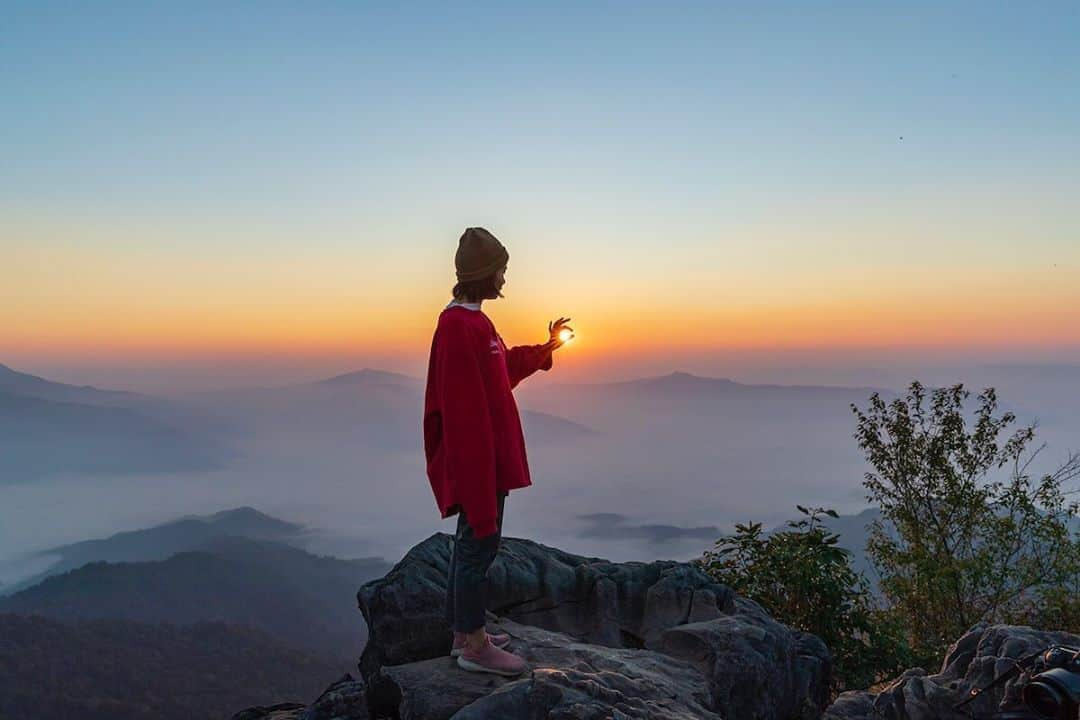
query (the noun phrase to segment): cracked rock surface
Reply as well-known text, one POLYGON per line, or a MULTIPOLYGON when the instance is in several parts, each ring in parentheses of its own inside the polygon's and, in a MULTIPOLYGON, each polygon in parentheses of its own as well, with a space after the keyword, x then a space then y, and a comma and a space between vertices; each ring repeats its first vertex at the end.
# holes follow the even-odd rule
POLYGON ((654 651, 613 648, 578 642, 562 634, 503 620, 492 623, 492 627, 511 636, 511 651, 527 660, 531 671, 516 679, 469 673, 460 670, 448 656, 403 665, 383 667, 369 690, 372 703, 377 715, 424 720, 555 717, 578 718, 611 718, 616 711, 623 718, 720 718, 709 709, 706 686, 701 672, 690 664, 654 651))

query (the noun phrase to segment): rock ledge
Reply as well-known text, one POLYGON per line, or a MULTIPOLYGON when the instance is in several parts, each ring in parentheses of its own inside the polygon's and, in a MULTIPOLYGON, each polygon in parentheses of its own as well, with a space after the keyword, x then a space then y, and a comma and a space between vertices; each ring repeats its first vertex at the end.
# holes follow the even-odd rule
POLYGON ((385 577, 362 586, 357 598, 370 632, 359 666, 363 680, 343 677, 311 705, 248 709, 233 720, 352 720, 362 718, 395 718, 403 720, 570 719, 674 720, 681 718, 768 720, 817 720, 824 710, 831 670, 831 656, 817 637, 793 631, 772 619, 756 604, 738 597, 691 564, 678 562, 618 563, 575 555, 525 540, 507 538, 489 576, 489 626, 512 636, 510 650, 529 661, 530 671, 517 680, 464 672, 448 656, 451 639, 442 617, 451 537, 438 533, 413 548, 385 577))

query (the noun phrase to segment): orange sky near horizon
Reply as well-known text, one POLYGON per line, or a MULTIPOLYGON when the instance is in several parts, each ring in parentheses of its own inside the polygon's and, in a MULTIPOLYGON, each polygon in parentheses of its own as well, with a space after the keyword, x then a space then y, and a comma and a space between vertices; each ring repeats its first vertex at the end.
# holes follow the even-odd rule
MULTIPOLYGON (((810 287, 773 273, 762 278, 725 271, 712 286, 692 273, 638 284, 604 278, 546 289, 544 278, 532 276, 518 283, 511 269, 504 299, 484 304, 508 343, 542 342, 548 320, 565 314, 573 318, 578 337, 572 350, 581 364, 602 363, 606 356, 727 350, 874 347, 1047 347, 1080 344, 1080 273, 1070 269, 1017 268, 991 275, 897 269, 870 286, 865 277, 836 275, 810 287)), ((77 263, 94 264, 85 258, 50 266, 46 274, 70 273, 65 292, 45 294, 33 271, 6 282, 8 297, 0 311, 5 355, 20 357, 148 359, 280 354, 295 357, 326 357, 374 354, 408 356, 425 355, 437 313, 446 302, 450 280, 418 282, 419 288, 365 284, 359 276, 350 286, 309 282, 301 267, 288 271, 289 282, 268 272, 264 290, 240 294, 206 288, 198 293, 168 287, 150 273, 139 284, 117 277, 110 290, 78 280, 77 263)))
MULTIPOLYGON (((778 222, 770 215, 660 223, 599 222, 595 213, 547 222, 508 221, 491 226, 511 250, 505 298, 484 306, 509 344, 543 342, 548 320, 569 315, 578 334, 572 352, 577 367, 602 369, 611 359, 740 351, 869 348, 956 350, 983 347, 1022 350, 1080 346, 1080 244, 1072 243, 1063 190, 1026 196, 998 189, 936 206, 909 199, 910 212, 900 214, 895 204, 854 209, 839 200, 815 205, 813 222, 778 222), (1023 212, 994 218, 976 209, 1002 197, 1027 203, 1023 212), (1038 223, 1043 210, 1054 210, 1058 221, 1038 223)), ((0 234, 7 262, 0 268, 1 363, 148 362, 265 356, 324 359, 369 356, 415 360, 425 357, 437 314, 450 297, 457 229, 443 219, 362 222, 304 217, 275 223, 184 222, 148 217, 88 216, 61 222, 44 210, 0 217, 0 234)))

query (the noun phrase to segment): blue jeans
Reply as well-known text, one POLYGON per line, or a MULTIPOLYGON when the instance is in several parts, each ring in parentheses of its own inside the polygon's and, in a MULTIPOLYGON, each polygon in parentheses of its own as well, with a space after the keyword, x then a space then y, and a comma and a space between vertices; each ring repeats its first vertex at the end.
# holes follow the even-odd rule
POLYGON ((448 624, 457 632, 468 633, 485 626, 486 622, 485 616, 488 584, 487 573, 498 553, 501 537, 505 493, 500 493, 497 502, 497 532, 477 540, 463 510, 459 511, 452 553, 447 578, 446 616, 448 624))

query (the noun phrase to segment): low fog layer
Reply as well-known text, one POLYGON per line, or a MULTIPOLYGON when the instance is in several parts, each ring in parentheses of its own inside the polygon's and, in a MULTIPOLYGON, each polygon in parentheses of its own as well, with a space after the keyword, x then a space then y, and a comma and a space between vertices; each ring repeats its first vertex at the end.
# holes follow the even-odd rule
MULTIPOLYGON (((188 395, 169 399, 61 385, 5 368, 0 377, 0 582, 7 584, 40 570, 44 559, 27 553, 170 520, 185 514, 206 514, 245 505, 321 531, 310 539, 313 550, 348 557, 380 555, 390 559, 433 532, 451 527, 438 519, 425 475, 420 428, 424 382, 409 375, 366 370, 313 383, 188 395)), ((865 464, 853 438, 851 403, 865 404, 873 387, 753 385, 677 373, 627 382, 580 385, 524 382, 519 392, 535 486, 510 495, 505 532, 530 537, 573 551, 617 559, 695 556, 735 522, 753 519, 774 525, 792 516, 794 504, 822 504, 851 514, 865 507, 861 485, 865 464)), ((1014 366, 968 370, 965 377, 927 377, 930 382, 965 380, 975 386, 997 385, 1002 402, 1026 420, 1040 418, 1048 465, 1080 445, 1080 424, 1072 410, 1080 388, 1080 368, 1061 366, 1052 371, 1014 366)), ((900 379, 883 390, 887 395, 903 386, 900 379)))

